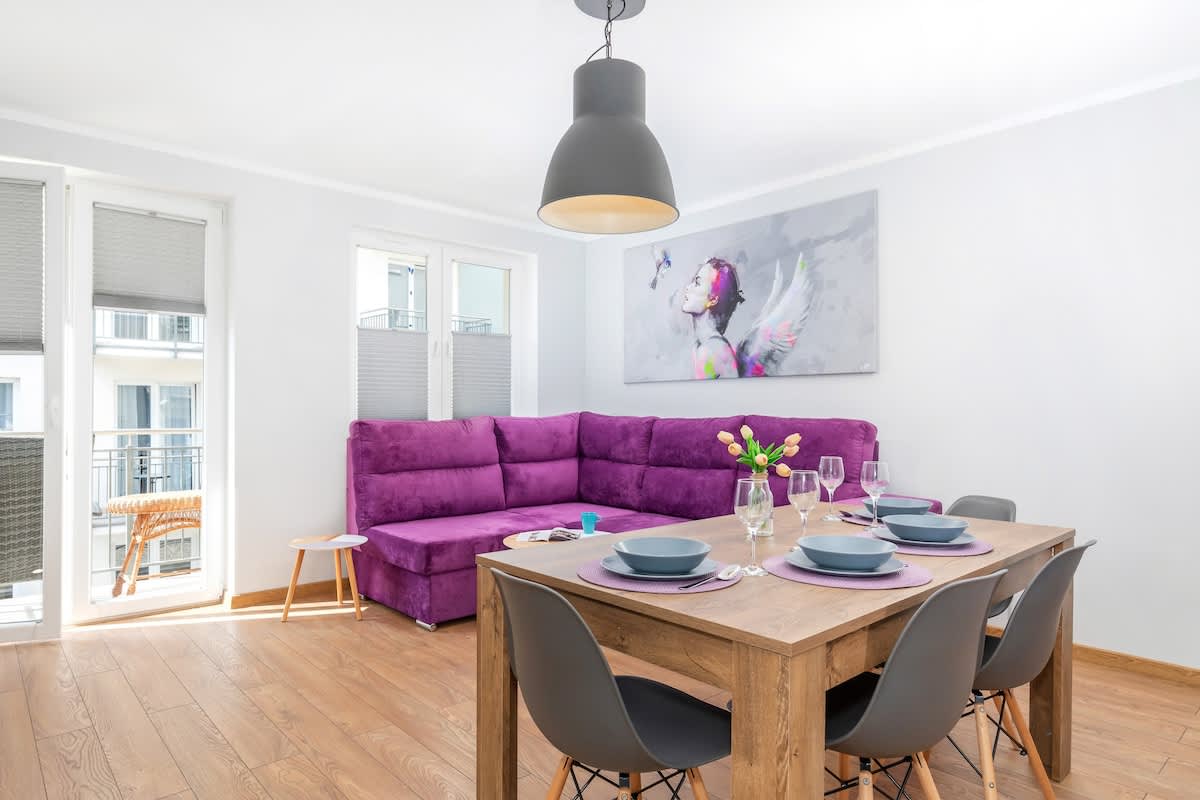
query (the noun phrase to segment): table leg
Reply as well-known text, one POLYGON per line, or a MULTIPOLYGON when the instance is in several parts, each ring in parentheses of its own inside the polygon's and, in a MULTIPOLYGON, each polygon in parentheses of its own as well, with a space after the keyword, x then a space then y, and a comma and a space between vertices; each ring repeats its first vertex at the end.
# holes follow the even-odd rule
MULTIPOLYGON (((1069 774, 1071 767, 1072 719, 1073 588, 1068 590, 1064 603, 1056 638, 1050 661, 1030 685, 1030 727, 1033 740, 1051 778, 1059 782, 1069 774)), ((1054 548, 1055 554, 1074 545, 1072 539, 1054 548)))
POLYGON ((824 787, 825 715, 825 651, 824 646, 789 657, 743 644, 735 644, 733 657, 732 780, 734 798, 810 800, 823 796, 824 787))
POLYGON ((357 585, 355 568, 353 562, 352 553, 347 549, 344 549, 351 592, 353 600, 356 620, 361 621, 362 619, 361 603, 357 585))
POLYGON ((305 550, 301 549, 297 551, 296 559, 291 577, 283 611, 281 621, 286 623, 293 600, 304 557, 305 550))
POLYGON ((510 800, 517 797, 517 684, 511 671, 502 601, 496 581, 488 568, 479 567, 477 571, 478 598, 477 603, 477 747, 476 770, 477 800, 510 800))
MULTIPOLYGON (((339 607, 343 604, 343 588, 342 563, 343 551, 336 548, 333 552, 333 556, 335 563, 336 587, 336 596, 339 607)), ((347 554, 347 558, 351 557, 347 554)))

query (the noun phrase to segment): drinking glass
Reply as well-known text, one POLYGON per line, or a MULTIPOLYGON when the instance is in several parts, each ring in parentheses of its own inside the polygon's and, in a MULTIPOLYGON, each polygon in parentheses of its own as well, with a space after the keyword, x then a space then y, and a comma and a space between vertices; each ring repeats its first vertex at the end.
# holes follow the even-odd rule
POLYGON ((790 503, 798 512, 802 521, 802 529, 801 538, 807 534, 807 524, 809 512, 818 505, 820 490, 818 472, 811 470, 793 470, 789 476, 788 481, 788 499, 790 503))
POLYGON ((770 517, 773 510, 773 500, 766 481, 759 481, 749 478, 742 478, 737 481, 734 505, 736 514, 746 527, 750 544, 750 562, 742 573, 748 576, 761 576, 768 573, 757 563, 756 547, 758 531, 770 517))
POLYGON ((886 462, 876 461, 865 461, 862 466, 861 479, 861 488, 872 498, 873 521, 871 529, 879 528, 878 519, 878 501, 880 497, 890 484, 888 466, 886 462))
POLYGON ((838 521, 841 519, 834 510, 833 505, 834 492, 844 481, 844 467, 842 458, 838 456, 822 456, 819 465, 819 472, 821 484, 827 490, 829 498, 829 513, 824 517, 824 521, 838 521))

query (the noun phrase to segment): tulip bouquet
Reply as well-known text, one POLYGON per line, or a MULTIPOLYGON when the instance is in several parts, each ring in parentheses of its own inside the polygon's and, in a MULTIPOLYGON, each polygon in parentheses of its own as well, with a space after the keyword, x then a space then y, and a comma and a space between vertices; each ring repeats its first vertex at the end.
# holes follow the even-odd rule
POLYGON ((778 476, 787 478, 791 473, 791 469, 787 464, 781 463, 781 459, 795 456, 798 452, 801 436, 796 433, 787 436, 782 444, 762 444, 755 439, 752 429, 744 424, 739 431, 745 445, 737 443, 733 434, 722 430, 717 436, 718 440, 727 445, 728 452, 736 458, 738 462, 749 466, 754 474, 766 474, 773 465, 778 476))

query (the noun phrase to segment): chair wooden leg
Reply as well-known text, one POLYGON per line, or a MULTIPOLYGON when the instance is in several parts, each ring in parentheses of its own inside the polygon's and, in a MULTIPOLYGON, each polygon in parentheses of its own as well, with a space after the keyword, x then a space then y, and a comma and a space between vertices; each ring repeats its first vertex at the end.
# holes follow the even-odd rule
POLYGON ((561 796, 571 769, 572 763, 572 759, 567 756, 563 756, 561 760, 550 785, 546 796, 546 800, 561 800, 561 796))
POLYGON ((638 798, 639 794, 642 790, 642 782, 640 773, 631 773, 629 776, 630 784, 630 788, 633 793, 634 798, 638 798))
POLYGON ((346 549, 346 562, 351 592, 353 600, 356 620, 361 621, 362 617, 360 598, 357 585, 356 574, 351 552, 346 549))
POLYGON ((138 574, 146 545, 146 541, 143 536, 138 535, 134 537, 136 544, 136 551, 132 568, 129 578, 129 583, 126 592, 127 596, 131 596, 135 594, 137 586, 138 574))
POLYGON ((860 766, 858 789, 858 800, 873 800, 874 795, 873 780, 873 776, 869 768, 869 762, 860 766))
POLYGON ((838 772, 838 778, 844 784, 852 779, 853 776, 850 756, 844 753, 839 753, 838 772))
POLYGON ((984 702, 978 694, 974 703, 974 711, 979 749, 980 769, 982 776, 985 800, 998 800, 996 781, 991 745, 990 725, 986 714, 984 702))
POLYGON ((339 607, 343 604, 344 595, 343 586, 342 561, 344 551, 340 549, 334 549, 333 554, 335 564, 336 586, 336 596, 339 607))
POLYGON ((132 535, 126 546, 126 551, 120 571, 117 576, 112 592, 112 597, 119 597, 123 590, 127 572, 134 553, 134 541, 132 535))
POLYGON ((1028 759, 1036 781, 1045 800, 1057 800, 1052 785, 1016 697, 1011 690, 1005 690, 1006 703, 1028 755, 1028 759))
POLYGON ((283 609, 281 622, 286 622, 288 617, 293 600, 304 557, 305 550, 298 550, 295 563, 283 609))
POLYGON ((686 776, 695 800, 709 800, 709 795, 701 775, 699 769, 694 768, 686 771, 686 776))
POLYGON ((923 792, 928 800, 940 800, 940 795, 933 780, 933 777, 928 765, 928 761, 923 753, 913 754, 913 765, 923 792))
POLYGON ((1015 731, 1002 698, 999 694, 993 697, 993 702, 996 708, 1001 725, 1008 735, 1011 745, 1015 750, 1019 750, 1020 746, 1016 743, 1020 741, 1019 731, 1015 731))

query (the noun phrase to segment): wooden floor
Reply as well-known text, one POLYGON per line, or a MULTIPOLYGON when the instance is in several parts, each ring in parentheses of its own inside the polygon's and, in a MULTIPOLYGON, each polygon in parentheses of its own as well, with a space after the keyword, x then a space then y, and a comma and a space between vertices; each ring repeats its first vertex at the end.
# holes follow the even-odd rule
MULTIPOLYGON (((474 622, 450 623, 431 635, 390 610, 369 604, 363 623, 328 603, 296 607, 288 624, 279 624, 277 607, 228 612, 215 608, 73 631, 63 641, 0 646, 0 798, 126 798, 130 799, 335 798, 342 800, 474 797, 474 622)), ((1074 771, 1058 792, 1059 800, 1169 800, 1200 797, 1200 689, 1079 663, 1076 674, 1074 771)), ((520 724, 520 799, 541 800, 558 756, 525 715, 520 724)), ((935 749, 931 764, 944 799, 982 797, 973 773, 947 742, 935 749)), ((998 764, 1001 797, 1040 799, 1024 759, 1002 743, 998 764)), ((616 671, 657 677, 719 704, 727 697, 714 689, 617 654, 610 654, 616 671)), ((729 798, 730 769, 726 761, 703 771, 713 798, 729 798)), ((976 746, 972 727, 966 719, 955 738, 969 750, 976 746)), ((589 800, 613 795, 599 790, 586 793, 589 800)), ((661 786, 647 798, 667 797, 661 786)))

